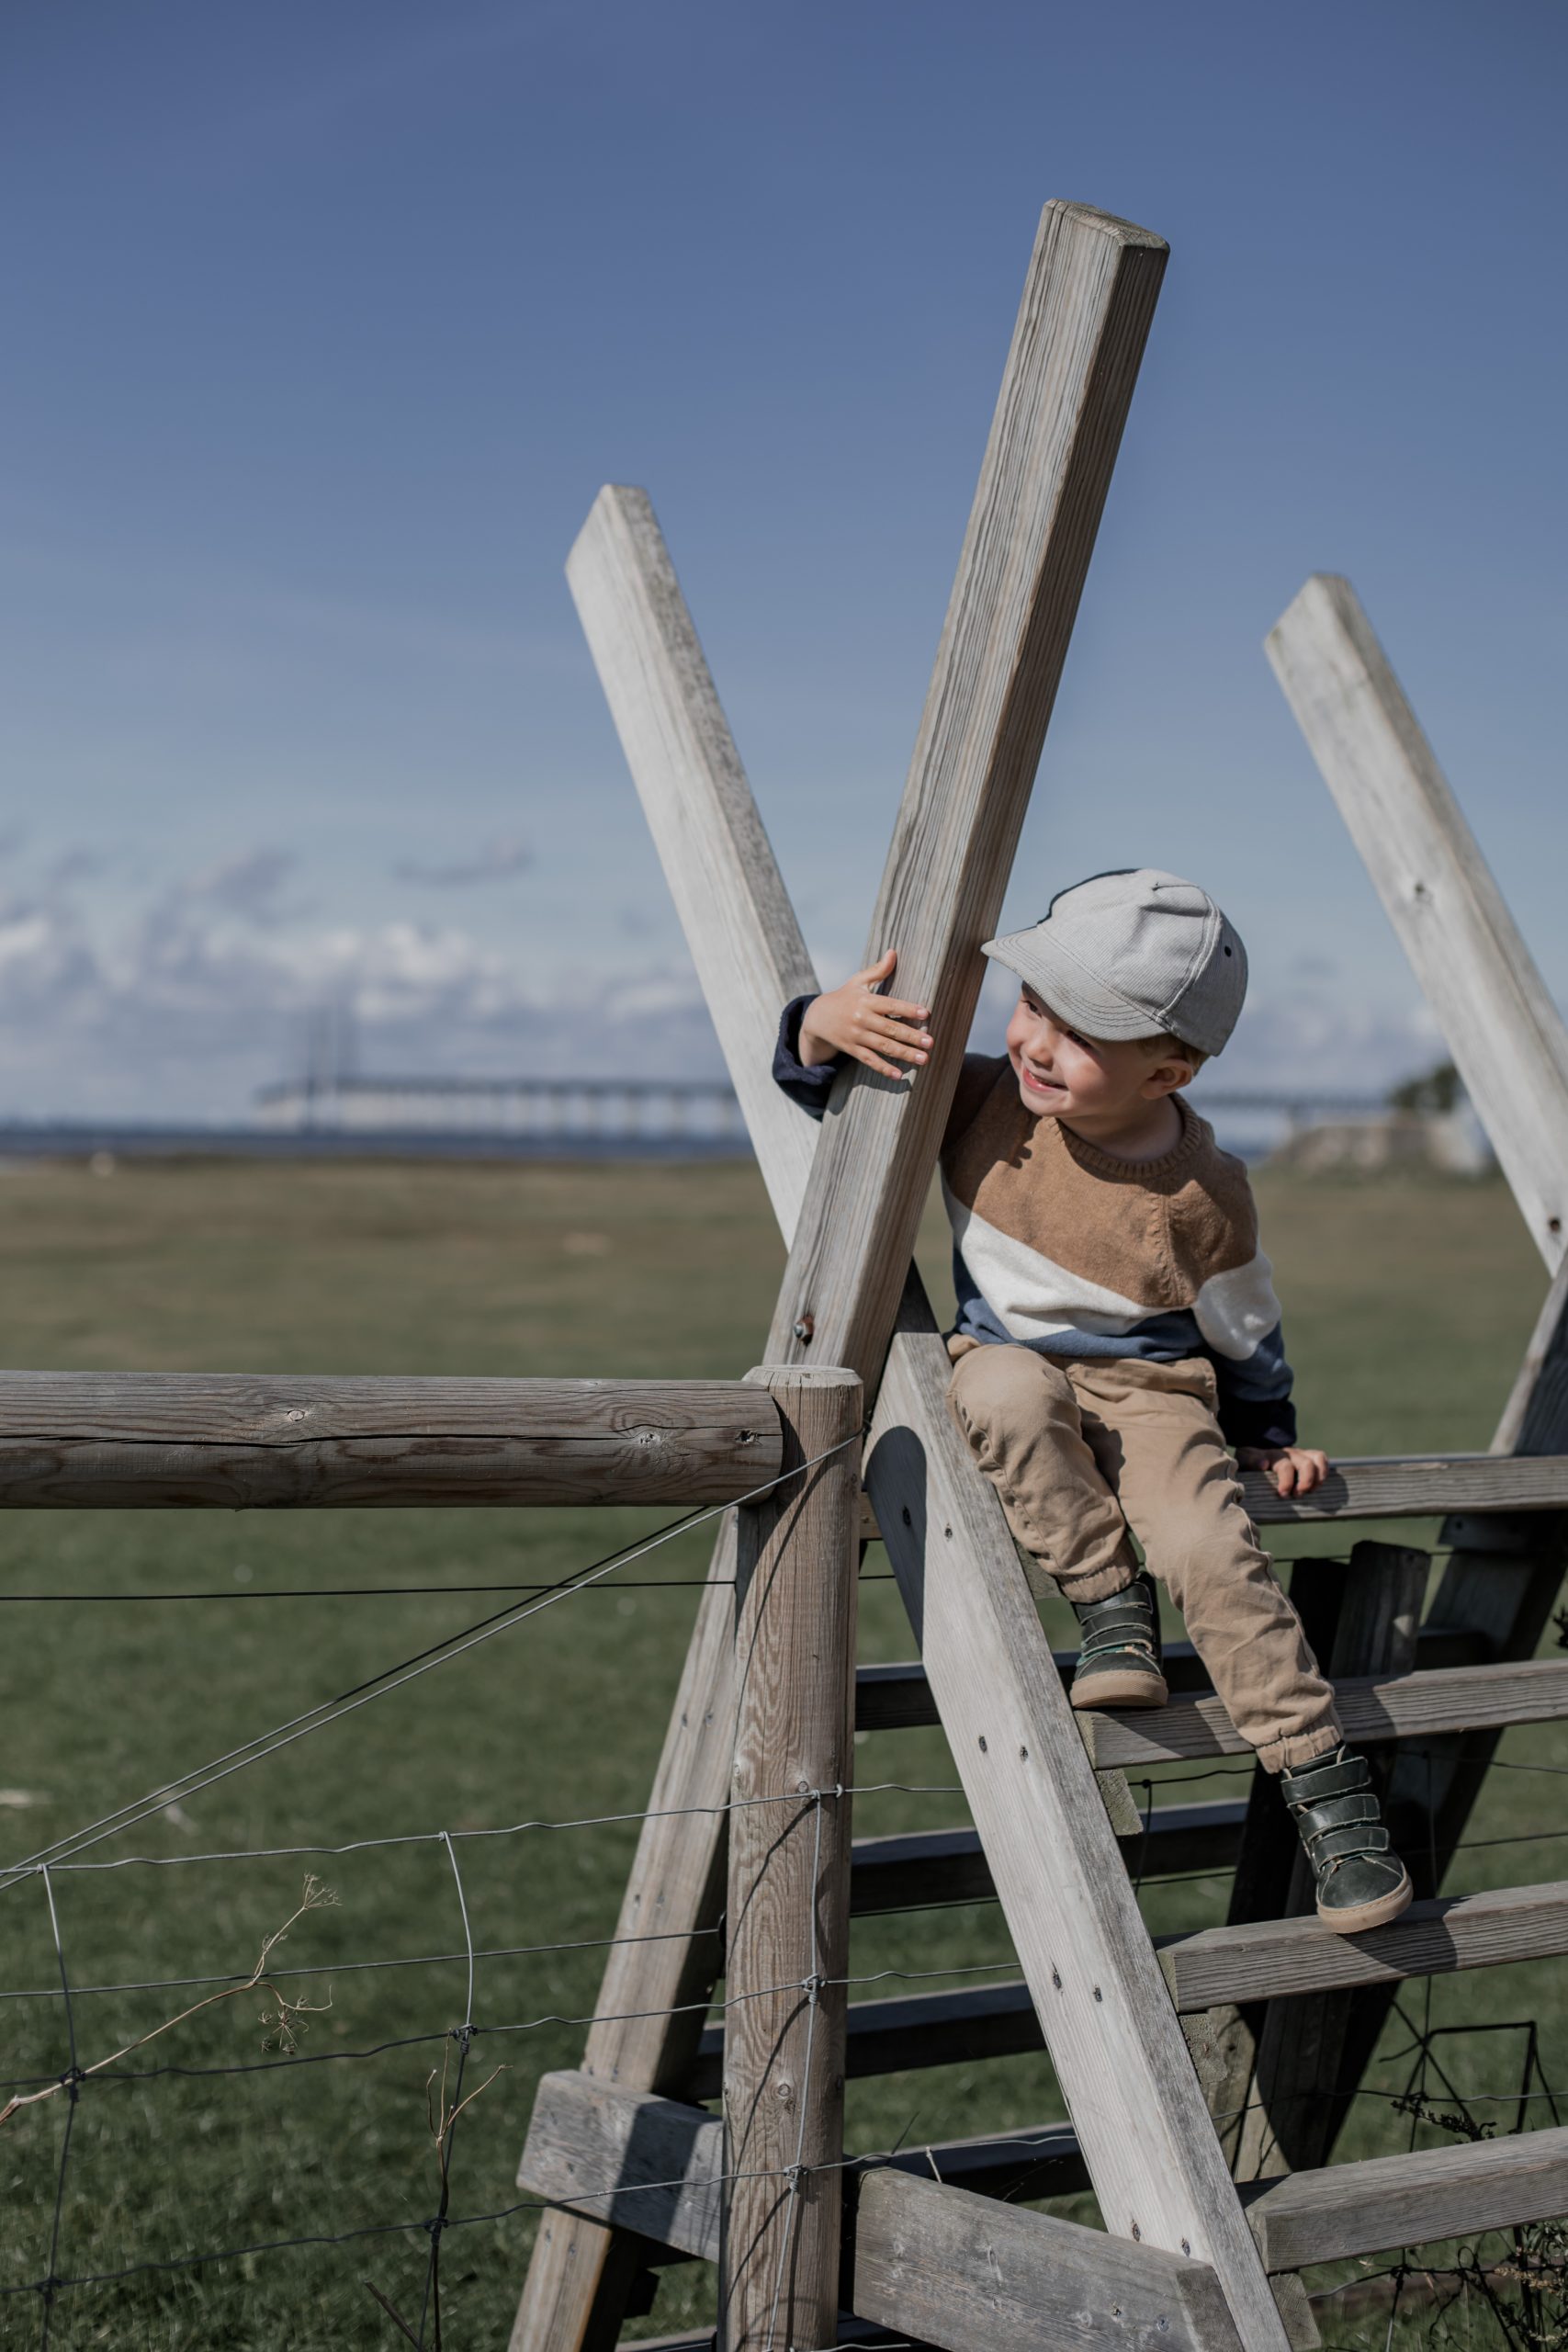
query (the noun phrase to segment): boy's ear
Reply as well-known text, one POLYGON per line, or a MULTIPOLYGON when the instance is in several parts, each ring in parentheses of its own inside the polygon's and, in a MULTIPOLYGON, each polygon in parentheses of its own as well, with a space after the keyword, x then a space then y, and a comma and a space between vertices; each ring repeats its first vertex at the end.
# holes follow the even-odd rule
POLYGON ((1149 1099, 1154 1100, 1184 1089, 1191 1083, 1196 1072, 1193 1064, 1179 1053, 1163 1057, 1150 1071, 1143 1091, 1149 1099))

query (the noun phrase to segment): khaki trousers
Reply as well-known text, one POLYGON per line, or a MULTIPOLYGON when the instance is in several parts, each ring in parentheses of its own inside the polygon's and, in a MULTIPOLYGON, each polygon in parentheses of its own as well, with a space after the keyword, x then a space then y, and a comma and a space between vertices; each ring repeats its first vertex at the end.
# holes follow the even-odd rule
POLYGON ((1053 1360, 1022 1346, 980 1345, 960 1356, 949 1388, 949 1404, 981 1470, 998 1490, 1014 1537, 1075 1604, 1102 1600, 1125 1588, 1137 1573, 1134 1535, 1151 1571, 1166 1585, 1231 1720, 1269 1770, 1295 1770, 1340 1744, 1333 1691, 1308 1647, 1299 1619, 1257 1542, 1217 1420, 1215 1373, 1205 1358, 1165 1363, 1140 1359, 1053 1360))

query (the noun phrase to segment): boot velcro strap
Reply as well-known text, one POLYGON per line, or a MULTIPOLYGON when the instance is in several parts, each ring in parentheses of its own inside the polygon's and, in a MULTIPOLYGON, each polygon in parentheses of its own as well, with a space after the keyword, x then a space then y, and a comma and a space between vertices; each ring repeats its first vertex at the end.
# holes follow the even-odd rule
POLYGON ((1313 1842, 1312 1860, 1314 1866, 1359 1855, 1383 1854, 1390 1850, 1390 1833, 1385 1826, 1347 1826, 1332 1831, 1313 1842))
POLYGON ((1331 1800, 1322 1804, 1296 1809, 1296 1820, 1303 1838, 1314 1838, 1333 1830, 1360 1823, 1376 1823, 1381 1817, 1381 1810, 1375 1795, 1367 1793, 1331 1800))
POLYGON ((1136 1651, 1155 1656, 1154 1641, 1146 1623, 1128 1623, 1121 1629, 1110 1627, 1097 1628, 1082 1644, 1080 1655, 1086 1659, 1111 1651, 1136 1651))
POLYGON ((1305 1767, 1300 1772, 1285 1775, 1291 1785, 1286 1796, 1293 1810, 1303 1804, 1314 1807, 1327 1800, 1357 1794, 1370 1788, 1370 1772, 1365 1758, 1352 1755, 1338 1762, 1305 1767))

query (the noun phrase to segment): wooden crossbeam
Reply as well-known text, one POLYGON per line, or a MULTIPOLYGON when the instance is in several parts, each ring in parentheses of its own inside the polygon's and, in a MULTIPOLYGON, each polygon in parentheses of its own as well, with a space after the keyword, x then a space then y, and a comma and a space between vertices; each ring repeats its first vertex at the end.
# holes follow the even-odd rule
POLYGON ((0 1372, 0 1508, 280 1508, 722 1503, 767 1483, 782 1461, 782 1423, 767 1395, 738 1382, 243 1375, 216 1374, 0 1372))
MULTIPOLYGON (((1352 1678, 1337 1685, 1337 1700, 1347 1739, 1353 1744, 1426 1738, 1437 1735, 1568 1718, 1568 1663, 1551 1659, 1415 1673, 1394 1679, 1352 1678)), ((1145 1713, 1082 1715, 1087 1747, 1097 1767, 1135 1770, 1148 1766, 1251 1752, 1216 1697, 1179 1700, 1145 1713)))
POLYGON ((1279 2271, 1557 2218, 1568 2211, 1568 2128, 1551 2128, 1481 2142, 1351 2163, 1298 2174, 1243 2190, 1250 2222, 1269 2270, 1279 2271))
POLYGON ((1337 1935, 1310 1915, 1158 1939, 1161 1963, 1176 2004, 1183 2011, 1200 2011, 1223 2001, 1242 2002, 1297 1996, 1556 1956, 1568 1951, 1568 1882, 1419 1901, 1390 1926, 1350 1938, 1337 1935))
POLYGON ((838 1079, 810 1176, 768 1347, 771 1359, 842 1363, 874 1384, 890 1335, 983 976, 978 949, 999 913, 1168 254, 1162 239, 1079 205, 1047 204, 1040 226, 909 772, 870 931, 872 958, 897 945, 898 992, 930 1006, 936 1047, 910 1089, 852 1064, 838 1079))
MULTIPOLYGON (((880 1731, 934 1726, 941 1721, 921 1661, 912 1660, 860 1667, 857 1676, 856 1726, 859 1730, 880 1731)), ((1428 1623, 1420 1626, 1416 1638, 1417 1663, 1427 1669, 1485 1663, 1492 1656, 1489 1642, 1475 1633, 1428 1623)), ((1165 1645, 1162 1662, 1168 1688, 1177 1695, 1210 1690, 1210 1679, 1190 1643, 1178 1642, 1165 1645)), ((1055 1663, 1065 1681, 1070 1681, 1077 1661, 1077 1651, 1054 1651, 1055 1663)))
MULTIPOLYGON (((857 2314, 957 2352, 974 2346, 976 2294, 983 2292, 987 2344, 1024 2352, 1044 2341, 1055 2346, 1193 2347, 1193 2352, 1237 2352, 1239 2339, 1209 2266, 986 2199, 952 2179, 984 2180, 995 2190, 1009 2177, 1031 2195, 1051 2194, 1082 2178, 1069 2132, 1057 2129, 969 2143, 970 2163, 959 2148, 908 2152, 900 2164, 864 2158, 848 2171, 846 2186, 853 2215, 850 2299, 857 2314), (992 2261, 966 2259, 972 2243, 992 2247, 992 2261), (917 2167, 935 2166, 942 2178, 919 2180, 917 2167)), ((617 2226, 710 2261, 721 2255, 721 2185, 726 2164, 723 2126, 698 2108, 601 2086, 580 2074, 549 2075, 541 2082, 520 2177, 535 2194, 610 2211, 617 2226)))

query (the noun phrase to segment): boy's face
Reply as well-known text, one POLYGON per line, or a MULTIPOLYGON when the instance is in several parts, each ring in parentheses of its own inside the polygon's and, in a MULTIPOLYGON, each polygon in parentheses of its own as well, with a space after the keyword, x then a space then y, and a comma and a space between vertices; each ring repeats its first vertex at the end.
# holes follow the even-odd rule
POLYGON ((1027 983, 1022 989, 1006 1035, 1007 1050, 1026 1108, 1037 1114, 1057 1116, 1071 1123, 1076 1116, 1100 1122, 1124 1113, 1130 1115, 1188 1082, 1194 1073, 1184 1057, 1154 1053, 1141 1040, 1095 1041, 1062 1024, 1027 983))

